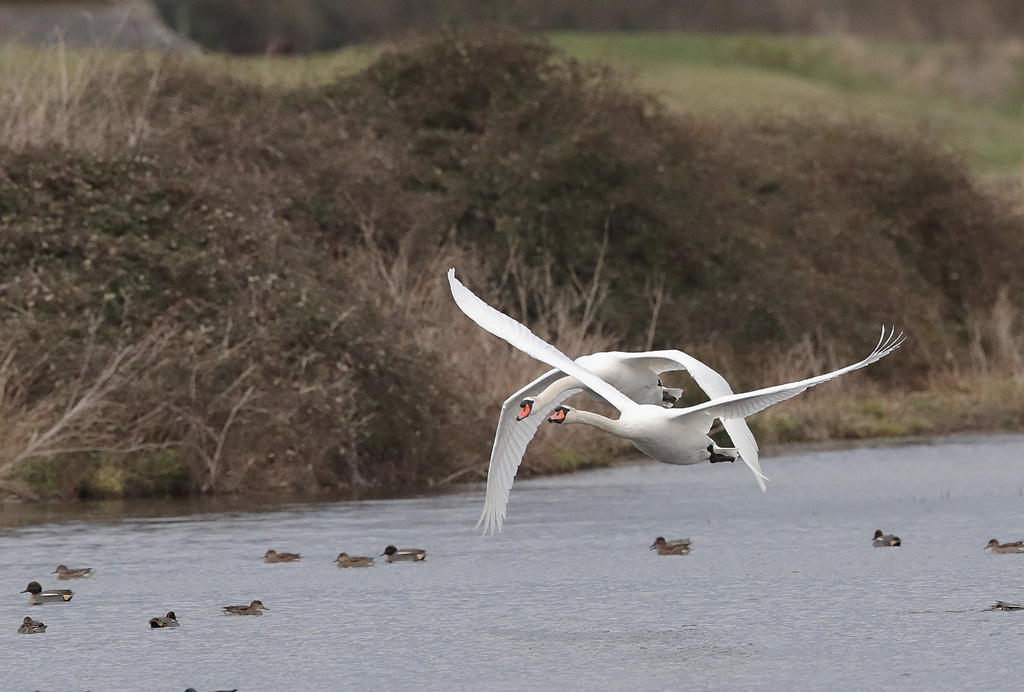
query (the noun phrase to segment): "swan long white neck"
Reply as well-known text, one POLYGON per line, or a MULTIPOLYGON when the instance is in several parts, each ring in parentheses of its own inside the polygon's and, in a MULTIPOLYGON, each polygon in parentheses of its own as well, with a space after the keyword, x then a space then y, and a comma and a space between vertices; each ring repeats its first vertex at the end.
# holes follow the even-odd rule
POLYGON ((628 438, 619 421, 592 412, 575 409, 571 409, 570 415, 567 415, 565 422, 589 425, 614 435, 628 438))
POLYGON ((568 375, 558 379, 537 395, 534 398, 534 405, 538 410, 544 407, 560 394, 566 390, 576 388, 581 388, 584 386, 575 378, 568 375))

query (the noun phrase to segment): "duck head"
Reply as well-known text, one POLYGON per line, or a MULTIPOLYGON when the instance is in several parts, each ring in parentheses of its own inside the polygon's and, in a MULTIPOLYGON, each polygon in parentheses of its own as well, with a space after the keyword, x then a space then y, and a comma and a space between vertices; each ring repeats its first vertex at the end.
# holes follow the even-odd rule
POLYGON ((381 556, 389 556, 393 555, 398 552, 397 548, 393 545, 388 545, 385 549, 381 556))
POLYGON ((660 536, 655 539, 653 544, 648 548, 652 550, 660 546, 665 546, 666 542, 665 538, 660 536))
POLYGON ((26 589, 21 592, 22 593, 38 594, 42 592, 42 586, 37 582, 34 581, 29 583, 26 589))
POLYGON ((1000 542, 996 539, 992 539, 986 544, 985 549, 990 548, 996 548, 1000 547, 1000 542))
POLYGON ((657 387, 661 390, 662 406, 666 408, 671 408, 681 397, 684 391, 680 388, 669 388, 664 386, 662 379, 658 376, 657 383, 657 387))
POLYGON ((250 605, 250 608, 265 610, 270 610, 259 600, 253 600, 250 605))

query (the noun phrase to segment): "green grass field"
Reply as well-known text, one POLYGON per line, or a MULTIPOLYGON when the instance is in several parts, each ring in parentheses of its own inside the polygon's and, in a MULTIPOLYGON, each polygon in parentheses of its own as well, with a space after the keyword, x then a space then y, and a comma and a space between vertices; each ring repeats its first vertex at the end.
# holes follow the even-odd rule
POLYGON ((683 112, 711 113, 726 111, 758 117, 766 114, 815 115, 825 118, 870 119, 891 128, 931 132, 936 139, 962 155, 981 175, 1018 176, 1024 156, 1024 90, 1024 55, 1017 45, 995 45, 973 50, 959 44, 899 44, 855 39, 752 36, 712 36, 665 34, 555 34, 550 37, 555 45, 581 59, 607 62, 626 71, 639 85, 659 96, 670 107, 683 112))

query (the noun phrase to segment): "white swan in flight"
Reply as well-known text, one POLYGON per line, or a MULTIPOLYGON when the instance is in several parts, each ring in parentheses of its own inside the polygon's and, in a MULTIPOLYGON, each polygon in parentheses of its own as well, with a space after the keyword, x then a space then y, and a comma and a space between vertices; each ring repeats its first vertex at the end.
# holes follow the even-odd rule
MULTIPOLYGON (((492 448, 488 472, 485 506, 477 525, 484 524, 484 532, 500 531, 506 512, 511 487, 528 445, 547 416, 567 398, 582 391, 601 401, 606 401, 575 378, 554 368, 507 398, 502 406, 492 448)), ((611 385, 637 403, 671 407, 682 394, 682 389, 665 388, 658 374, 668 371, 686 370, 711 399, 732 394, 732 388, 720 374, 695 358, 677 349, 635 353, 623 352, 603 352, 579 357, 575 362, 611 385)), ((753 471, 760 488, 764 491, 766 478, 761 472, 756 441, 744 419, 723 419, 723 425, 739 451, 741 457, 753 471)), ((472 294, 454 276, 454 270, 449 270, 449 283, 458 304, 458 291, 472 294)))
MULTIPOLYGON (((660 406, 635 402, 586 368, 573 361, 518 322, 489 306, 460 283, 451 268, 447 274, 451 290, 458 307, 479 325, 524 352, 575 379, 575 387, 565 390, 561 400, 556 396, 538 411, 534 403, 532 414, 525 421, 532 425, 522 431, 506 424, 510 443, 499 445, 504 420, 500 420, 488 475, 487 495, 482 520, 486 529, 500 528, 513 479, 526 446, 532 438, 541 417, 552 411, 552 422, 572 422, 588 424, 629 440, 642 452, 663 463, 692 464, 704 461, 733 461, 737 452, 755 473, 763 490, 763 479, 757 459, 757 445, 743 418, 792 397, 809 388, 880 360, 904 343, 904 334, 883 328, 879 343, 869 356, 860 362, 817 377, 740 394, 719 392, 718 386, 730 387, 718 373, 679 351, 656 352, 654 357, 680 361, 711 397, 711 401, 681 409, 667 409, 660 406), (616 420, 558 405, 562 399, 581 391, 583 386, 620 411, 620 417, 616 420), (722 420, 737 449, 719 448, 707 435, 715 418, 722 420)), ((506 418, 518 394, 503 404, 502 419, 506 418)), ((523 389, 540 386, 549 373, 523 389)), ((641 359, 652 354, 637 354, 641 359)))

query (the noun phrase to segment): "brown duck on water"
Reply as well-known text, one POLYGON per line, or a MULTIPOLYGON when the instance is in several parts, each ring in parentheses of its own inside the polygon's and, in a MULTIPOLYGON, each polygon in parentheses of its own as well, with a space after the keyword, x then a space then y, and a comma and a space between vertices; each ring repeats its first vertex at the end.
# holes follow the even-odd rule
POLYGON ((650 547, 651 550, 657 550, 657 555, 685 555, 690 552, 692 543, 689 538, 668 541, 663 537, 658 536, 650 547))
POLYGON ((1024 553, 1024 541, 1010 542, 1001 544, 997 539, 991 539, 985 547, 984 549, 991 549, 992 554, 1005 554, 1024 553))
POLYGON ((249 606, 239 605, 235 605, 222 607, 226 614, 233 615, 246 615, 261 616, 263 610, 270 610, 264 606, 260 600, 253 600, 249 606))

